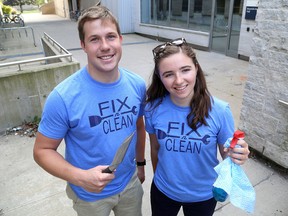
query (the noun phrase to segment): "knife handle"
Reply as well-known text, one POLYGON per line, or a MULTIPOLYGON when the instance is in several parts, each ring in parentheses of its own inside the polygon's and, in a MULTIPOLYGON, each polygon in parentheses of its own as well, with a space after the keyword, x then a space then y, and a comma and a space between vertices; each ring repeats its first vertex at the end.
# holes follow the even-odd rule
POLYGON ((110 175, 113 171, 112 172, 109 168, 109 166, 103 170, 102 169, 102 173, 110 173, 110 175))

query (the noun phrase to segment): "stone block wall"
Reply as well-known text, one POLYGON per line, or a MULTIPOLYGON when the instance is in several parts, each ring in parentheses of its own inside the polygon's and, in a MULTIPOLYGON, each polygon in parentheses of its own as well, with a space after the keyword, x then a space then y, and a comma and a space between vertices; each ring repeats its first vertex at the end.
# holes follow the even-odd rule
POLYGON ((247 137, 246 140, 253 149, 285 168, 288 168, 288 102, 288 85, 288 23, 287 19, 288 15, 288 1, 278 0, 260 0, 257 13, 255 30, 252 45, 252 54, 250 57, 248 76, 244 92, 243 101, 240 117, 239 128, 245 132, 247 137))

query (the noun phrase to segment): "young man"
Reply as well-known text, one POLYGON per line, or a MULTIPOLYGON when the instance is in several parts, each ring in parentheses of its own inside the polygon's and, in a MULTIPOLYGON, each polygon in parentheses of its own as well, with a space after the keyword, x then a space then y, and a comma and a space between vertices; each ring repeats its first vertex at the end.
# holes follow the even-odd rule
POLYGON ((34 147, 34 157, 36 162, 49 173, 68 182, 67 187, 67 196, 73 200, 73 207, 79 216, 108 216, 113 209, 115 216, 142 215, 141 210, 143 191, 141 184, 145 180, 144 165, 145 131, 143 117, 143 109, 145 98, 145 83, 143 79, 127 70, 118 67, 122 52, 122 38, 117 20, 108 9, 102 6, 95 6, 86 10, 79 20, 78 28, 81 45, 87 56, 88 64, 54 88, 47 99, 40 124, 34 147), (136 130, 123 161, 112 173, 103 173, 104 169, 111 163, 116 152, 123 141, 136 130), (56 150, 64 138, 66 146, 65 159, 56 150), (136 161, 139 166, 136 171, 136 161))

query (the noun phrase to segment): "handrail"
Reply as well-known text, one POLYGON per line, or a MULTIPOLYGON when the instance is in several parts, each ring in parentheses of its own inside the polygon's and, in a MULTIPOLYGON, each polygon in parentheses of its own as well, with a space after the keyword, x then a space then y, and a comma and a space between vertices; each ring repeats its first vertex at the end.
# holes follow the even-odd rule
POLYGON ((281 100, 279 100, 279 103, 284 105, 288 107, 288 102, 281 100))
POLYGON ((63 47, 56 41, 50 36, 45 32, 44 33, 44 38, 46 38, 49 42, 53 41, 52 42, 53 47, 55 45, 57 45, 60 50, 59 49, 60 53, 63 51, 67 54, 70 54, 68 50, 67 50, 63 47))
POLYGON ((18 65, 19 71, 21 71, 21 65, 24 64, 36 62, 44 61, 52 59, 66 58, 69 57, 69 61, 72 62, 72 54, 47 34, 44 31, 44 36, 51 44, 51 40, 53 46, 57 45, 60 50, 59 50, 61 54, 62 51, 66 53, 66 54, 45 57, 32 59, 18 61, 5 63, 0 64, 0 67, 6 67, 16 65, 18 65))
MULTIPOLYGON (((51 56, 39 58, 25 60, 13 62, 6 63, 0 64, 0 67, 6 67, 16 65, 18 65, 19 71, 21 71, 21 64, 31 63, 35 62, 44 61, 48 60, 53 59, 63 58, 70 57, 70 59, 72 58, 72 54, 70 53, 68 54, 59 55, 55 56, 51 56)), ((71 59, 70 62, 72 61, 71 59)))
POLYGON ((26 32, 26 29, 31 29, 32 33, 32 34, 34 45, 36 48, 36 43, 35 39, 34 32, 33 28, 29 26, 25 26, 23 27, 15 27, 5 28, 1 28, 1 31, 5 33, 4 34, 9 31, 10 32, 14 31, 12 30, 18 31, 18 32, 20 36, 20 31, 18 30, 24 29, 26 32))

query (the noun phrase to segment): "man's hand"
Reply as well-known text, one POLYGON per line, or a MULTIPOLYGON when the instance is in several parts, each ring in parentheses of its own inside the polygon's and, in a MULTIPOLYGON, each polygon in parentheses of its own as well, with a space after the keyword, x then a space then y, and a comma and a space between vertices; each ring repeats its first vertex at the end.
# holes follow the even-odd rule
POLYGON ((139 166, 137 167, 138 171, 137 175, 141 183, 142 184, 145 180, 145 170, 144 166, 139 166))
POLYGON ((89 192, 100 193, 104 188, 107 184, 115 178, 114 172, 112 173, 102 173, 102 169, 103 170, 108 167, 106 166, 97 166, 97 167, 89 169, 90 170, 83 170, 83 174, 80 178, 79 180, 80 180, 79 186, 80 186, 89 192))

